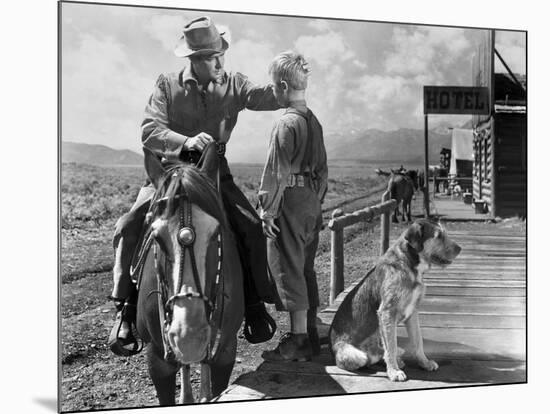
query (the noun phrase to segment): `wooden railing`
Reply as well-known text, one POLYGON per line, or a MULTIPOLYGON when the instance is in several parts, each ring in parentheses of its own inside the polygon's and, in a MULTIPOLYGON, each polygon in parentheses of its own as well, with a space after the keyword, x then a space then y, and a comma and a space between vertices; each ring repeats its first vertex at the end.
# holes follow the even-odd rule
POLYGON ((345 227, 361 222, 369 222, 378 217, 381 217, 381 227, 380 250, 381 255, 385 253, 389 246, 390 220, 391 215, 396 206, 396 201, 390 198, 388 190, 382 195, 382 203, 359 210, 349 214, 344 214, 341 209, 334 210, 328 226, 331 231, 331 274, 329 303, 332 304, 340 292, 344 291, 344 239, 343 234, 345 227))

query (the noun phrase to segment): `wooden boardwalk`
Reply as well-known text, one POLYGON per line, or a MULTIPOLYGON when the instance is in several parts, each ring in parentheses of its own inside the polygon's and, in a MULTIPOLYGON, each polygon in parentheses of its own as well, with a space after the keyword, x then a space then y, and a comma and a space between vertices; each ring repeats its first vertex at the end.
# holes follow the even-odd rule
MULTIPOLYGON (((526 381, 526 238, 516 233, 492 233, 486 232, 450 232, 451 237, 464 248, 453 264, 446 269, 432 269, 425 277, 427 293, 420 307, 420 316, 426 354, 441 365, 437 372, 425 372, 405 355, 407 381, 401 383, 389 382, 383 364, 356 372, 347 372, 336 367, 325 344, 321 355, 306 363, 262 363, 255 371, 242 375, 219 397, 217 401, 231 401, 343 394, 412 389, 441 388, 471 385, 520 383, 526 381)), ((352 289, 352 284, 338 298, 334 305, 320 313, 320 330, 325 336, 336 309, 347 292, 352 289)), ((402 325, 397 331, 400 347, 406 348, 406 331, 402 325)), ((399 235, 391 233, 393 240, 399 235)))
MULTIPOLYGON (((485 221, 490 219, 491 215, 488 213, 476 213, 473 204, 465 204, 462 199, 456 196, 451 196, 443 194, 436 194, 431 203, 430 208, 430 213, 435 216, 439 217, 443 221, 485 221)), ((421 207, 418 205, 418 211, 421 212, 421 207)))

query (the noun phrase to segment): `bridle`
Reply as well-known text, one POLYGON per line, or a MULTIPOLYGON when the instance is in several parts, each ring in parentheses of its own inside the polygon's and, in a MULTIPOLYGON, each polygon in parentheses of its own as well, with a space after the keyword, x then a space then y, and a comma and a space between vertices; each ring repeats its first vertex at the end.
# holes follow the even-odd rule
MULTIPOLYGON (((164 249, 150 232, 140 254, 136 269, 132 269, 133 273, 140 266, 143 273, 143 257, 147 256, 152 245, 154 254, 154 265, 157 281, 157 290, 150 291, 148 295, 156 294, 160 295, 158 304, 164 350, 164 360, 176 362, 174 352, 168 339, 168 331, 173 319, 174 303, 179 299, 183 298, 191 300, 197 299, 203 301, 205 308, 205 313, 208 324, 211 328, 211 339, 207 349, 207 354, 203 362, 209 362, 215 353, 219 344, 221 335, 220 325, 222 320, 223 304, 224 297, 222 271, 223 249, 222 233, 220 228, 217 235, 217 263, 215 279, 208 294, 203 290, 196 261, 194 249, 194 243, 196 239, 196 234, 192 218, 192 206, 188 196, 184 193, 182 188, 182 193, 172 196, 179 199, 179 225, 177 239, 181 247, 180 252, 180 262, 178 280, 173 293, 170 292, 170 284, 166 276, 165 270, 167 266, 167 253, 163 251, 164 263, 161 267, 159 251, 164 249), (185 261, 188 256, 190 261, 194 287, 184 284, 185 261), (219 308, 220 310, 218 317, 214 321, 214 316, 219 308)), ((160 203, 168 199, 162 198, 154 201, 150 208, 149 219, 160 203)), ((181 179, 181 171, 177 171, 172 175, 173 179, 181 179)), ((203 289, 207 288, 207 280, 203 289)))

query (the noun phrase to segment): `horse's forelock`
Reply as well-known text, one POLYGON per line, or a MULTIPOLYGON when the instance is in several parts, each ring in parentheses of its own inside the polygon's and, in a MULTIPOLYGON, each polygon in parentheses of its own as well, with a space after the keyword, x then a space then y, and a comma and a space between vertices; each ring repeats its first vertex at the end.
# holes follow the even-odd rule
POLYGON ((179 197, 187 197, 191 203, 196 205, 207 214, 211 216, 219 222, 222 227, 226 227, 227 224, 220 197, 212 181, 196 168, 189 165, 176 165, 167 170, 166 178, 158 188, 155 199, 167 198, 167 202, 166 207, 163 212, 164 215, 173 215, 179 205, 179 197))

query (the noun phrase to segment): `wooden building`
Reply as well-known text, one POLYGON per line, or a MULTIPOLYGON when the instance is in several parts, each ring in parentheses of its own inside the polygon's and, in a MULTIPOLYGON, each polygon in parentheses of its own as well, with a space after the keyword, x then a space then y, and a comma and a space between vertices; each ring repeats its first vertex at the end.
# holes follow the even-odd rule
POLYGON ((525 77, 511 74, 494 74, 494 91, 491 115, 486 119, 478 119, 478 123, 474 124, 474 143, 473 194, 474 201, 483 202, 485 209, 493 217, 509 217, 516 216, 525 217, 527 213, 527 126, 525 77))

